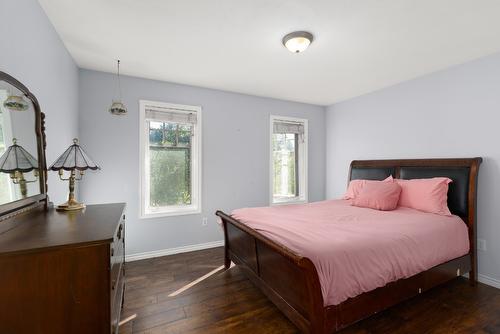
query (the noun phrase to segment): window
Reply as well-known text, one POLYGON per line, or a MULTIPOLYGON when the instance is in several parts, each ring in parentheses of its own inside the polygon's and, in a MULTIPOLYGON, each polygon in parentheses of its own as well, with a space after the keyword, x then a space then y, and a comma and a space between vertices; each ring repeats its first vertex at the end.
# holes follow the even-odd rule
POLYGON ((150 217, 199 213, 201 209, 201 107, 179 105, 148 101, 140 101, 141 133, 141 217, 145 218, 150 217))
MULTIPOLYGON (((9 145, 11 145, 11 140, 7 139, 12 136, 10 129, 10 119, 9 114, 2 104, 0 104, 0 156, 5 152, 9 145)), ((9 174, 4 173, 0 173, 0 204, 8 203, 14 200, 12 185, 9 174)), ((4 101, 7 97, 7 92, 4 90, 0 90, 0 101, 4 101)))
POLYGON ((307 120, 287 117, 275 116, 271 116, 271 146, 270 150, 271 154, 271 204, 294 203, 307 202, 307 120))

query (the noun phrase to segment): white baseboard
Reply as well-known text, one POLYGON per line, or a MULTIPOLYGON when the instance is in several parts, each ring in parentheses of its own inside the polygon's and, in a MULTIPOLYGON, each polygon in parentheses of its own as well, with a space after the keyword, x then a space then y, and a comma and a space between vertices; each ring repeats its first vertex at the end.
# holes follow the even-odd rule
MULTIPOLYGON (((500 289, 500 280, 487 276, 482 274, 478 274, 478 280, 479 282, 496 288, 500 289)), ((466 274, 462 275, 467 278, 469 277, 468 273, 466 274)))
POLYGON ((487 285, 500 289, 500 280, 487 276, 482 274, 478 274, 478 281, 487 285))
POLYGON ((145 259, 177 254, 206 249, 224 246, 224 242, 222 239, 221 241, 217 241, 200 244, 179 247, 147 252, 139 253, 127 255, 125 257, 125 261, 128 262, 140 260, 145 259))

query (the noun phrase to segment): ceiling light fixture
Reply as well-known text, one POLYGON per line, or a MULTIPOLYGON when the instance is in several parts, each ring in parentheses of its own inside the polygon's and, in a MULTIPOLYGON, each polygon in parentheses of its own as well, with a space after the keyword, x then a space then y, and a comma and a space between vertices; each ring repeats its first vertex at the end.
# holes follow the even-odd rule
POLYGON ((312 34, 308 32, 304 31, 297 31, 290 33, 283 37, 282 42, 285 47, 291 52, 295 53, 299 53, 305 51, 312 42, 314 38, 312 34))

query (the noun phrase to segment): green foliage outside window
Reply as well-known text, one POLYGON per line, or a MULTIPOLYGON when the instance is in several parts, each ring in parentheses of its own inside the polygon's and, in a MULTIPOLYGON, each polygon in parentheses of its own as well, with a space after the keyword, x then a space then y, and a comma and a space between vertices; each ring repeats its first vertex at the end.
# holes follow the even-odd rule
POLYGON ((149 140, 150 144, 149 148, 150 166, 150 201, 149 205, 152 207, 191 205, 191 153, 192 125, 187 125, 174 123, 156 122, 151 121, 149 127, 149 140))
POLYGON ((273 154, 273 171, 274 175, 273 184, 273 197, 293 197, 298 196, 298 177, 296 161, 296 154, 297 134, 273 134, 272 138, 273 154), (282 179, 287 179, 287 185, 282 188, 282 179), (283 178, 283 173, 286 173, 285 178, 283 178))

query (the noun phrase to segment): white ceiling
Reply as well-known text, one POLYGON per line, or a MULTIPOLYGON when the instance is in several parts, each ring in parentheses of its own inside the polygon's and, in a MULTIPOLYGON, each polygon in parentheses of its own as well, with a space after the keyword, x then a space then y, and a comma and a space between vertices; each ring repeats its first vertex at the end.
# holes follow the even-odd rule
POLYGON ((83 68, 109 72, 115 71, 115 59, 122 59, 122 74, 295 101, 326 105, 374 91, 393 84, 500 51, 500 1, 494 0, 211 0, 39 0, 42 6, 78 65, 83 68), (281 37, 294 30, 306 30, 314 33, 315 41, 303 54, 292 54, 281 45, 281 37))

